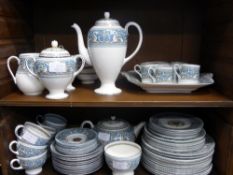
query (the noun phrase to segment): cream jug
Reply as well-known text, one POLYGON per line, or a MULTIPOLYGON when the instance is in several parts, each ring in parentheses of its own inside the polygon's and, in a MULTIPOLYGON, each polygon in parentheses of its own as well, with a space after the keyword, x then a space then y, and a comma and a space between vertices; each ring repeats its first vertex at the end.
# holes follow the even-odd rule
MULTIPOLYGON (((34 96, 39 95, 43 92, 44 88, 44 87, 38 78, 30 74, 26 68, 26 61, 24 61, 28 58, 32 58, 34 59, 39 56, 39 53, 21 53, 18 58, 17 56, 12 56, 7 59, 7 67, 10 74, 11 75, 14 82, 16 84, 20 91, 22 91, 25 95, 30 96, 34 96), (14 75, 10 65, 11 61, 15 59, 16 60, 19 66, 18 67, 15 75, 14 75)), ((29 67, 33 68, 34 67, 34 63, 32 62, 29 63, 29 67)))
POLYGON ((118 76, 123 65, 135 56, 135 55, 139 50, 142 44, 143 36, 141 28, 137 23, 133 22, 128 22, 125 27, 126 28, 121 27, 118 21, 110 18, 110 13, 105 11, 104 15, 104 19, 97 20, 94 26, 89 30, 88 34, 88 38, 87 42, 88 48, 86 48, 84 44, 82 32, 79 26, 75 23, 71 26, 76 30, 78 39, 78 47, 80 54, 84 56, 87 63, 93 66, 95 70, 97 75, 101 82, 101 87, 95 90, 96 93, 104 95, 113 95, 118 94, 122 91, 115 86, 115 82, 118 76), (136 27, 139 33, 139 40, 136 48, 130 56, 126 57, 127 44, 128 32, 128 28, 131 26, 136 27))

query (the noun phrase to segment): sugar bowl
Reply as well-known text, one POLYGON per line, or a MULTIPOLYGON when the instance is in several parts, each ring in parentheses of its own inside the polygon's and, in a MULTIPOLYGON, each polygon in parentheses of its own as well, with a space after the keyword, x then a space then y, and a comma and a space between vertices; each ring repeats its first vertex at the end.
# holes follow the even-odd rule
POLYGON ((72 81, 82 70, 84 68, 85 62, 84 58, 80 55, 71 55, 68 51, 63 48, 58 46, 58 42, 54 40, 54 41, 50 42, 52 47, 45 49, 41 51, 38 58, 33 60, 35 61, 34 65, 34 69, 31 69, 29 66, 28 67, 30 58, 26 60, 26 66, 29 72, 36 77, 38 77, 42 83, 49 92, 49 94, 45 96, 47 97, 45 98, 52 99, 63 99, 69 96, 68 95, 68 94, 64 92, 67 88, 72 82, 72 81), (81 60, 81 64, 77 63, 79 58, 81 60), (81 67, 77 68, 79 64, 80 66, 81 67))

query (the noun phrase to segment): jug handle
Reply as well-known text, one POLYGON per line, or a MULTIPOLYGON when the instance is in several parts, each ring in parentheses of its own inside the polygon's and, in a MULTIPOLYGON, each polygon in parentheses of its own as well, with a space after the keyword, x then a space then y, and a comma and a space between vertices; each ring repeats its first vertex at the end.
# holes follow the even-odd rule
POLYGON ((26 62, 26 67, 30 74, 31 74, 37 78, 39 79, 39 76, 35 73, 34 72, 34 71, 29 68, 28 63, 29 59, 31 59, 35 62, 36 61, 35 58, 28 58, 24 61, 26 62))
POLYGON ((133 22, 129 22, 125 25, 125 29, 128 33, 128 29, 131 25, 132 26, 136 27, 139 33, 139 40, 136 48, 131 55, 130 55, 126 58, 124 60, 123 64, 127 63, 128 61, 134 57, 139 50, 142 44, 143 38, 143 33, 141 28, 137 23, 133 22))
POLYGON ((79 69, 75 72, 74 73, 74 77, 76 77, 83 69, 85 65, 85 59, 82 55, 78 54, 80 55, 75 55, 76 60, 77 59, 80 58, 82 62, 82 63, 79 69))
POLYGON ((8 70, 10 73, 12 77, 15 84, 17 83, 16 80, 16 78, 12 71, 11 66, 10 68, 10 63, 12 59, 16 59, 19 66, 20 62, 20 59, 16 56, 12 56, 8 58, 7 61, 7 66, 8 70))

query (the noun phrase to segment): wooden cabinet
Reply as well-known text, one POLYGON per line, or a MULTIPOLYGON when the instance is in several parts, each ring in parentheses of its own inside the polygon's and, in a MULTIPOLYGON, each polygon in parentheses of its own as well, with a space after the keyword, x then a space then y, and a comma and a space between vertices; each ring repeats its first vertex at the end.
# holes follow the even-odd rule
MULTIPOLYGON (((84 2, 80 0, 62 1, 48 1, 42 0, 38 1, 20 0, 0 0, 0 130, 0 164, 3 175, 24 174, 20 172, 11 171, 9 163, 13 156, 8 149, 8 143, 15 138, 13 130, 16 125, 27 120, 34 121, 36 115, 48 112, 57 112, 67 117, 70 126, 78 126, 83 119, 90 119, 95 121, 114 115, 128 120, 133 123, 148 119, 151 115, 161 112, 167 111, 184 112, 201 117, 205 122, 205 128, 214 138, 216 142, 216 152, 214 158, 214 172, 219 175, 233 175, 233 92, 232 88, 233 84, 233 29, 233 3, 228 0, 208 0, 204 2, 197 0, 180 0, 172 1, 168 0, 146 1, 121 0, 117 1, 112 0, 108 1, 101 0, 84 2), (101 18, 105 9, 111 11, 111 16, 119 20, 122 25, 131 20, 136 21, 141 25, 144 33, 144 39, 142 48, 135 58, 124 66, 123 70, 131 70, 134 64, 149 60, 164 61, 182 61, 202 64, 202 72, 210 72, 214 73, 215 84, 209 87, 204 88, 190 94, 149 94, 129 83, 123 77, 119 77, 117 84, 123 91, 119 96, 103 96, 95 94, 93 90, 99 83, 90 86, 77 84, 77 89, 70 93, 69 98, 62 100, 47 100, 43 96, 29 97, 22 95, 13 83, 6 67, 6 60, 8 56, 26 52, 38 51, 49 46, 51 39, 57 39, 68 50, 72 53, 77 53, 76 35, 71 26, 73 22, 79 23, 85 35, 97 19, 101 18)), ((137 39, 135 31, 130 30, 128 54, 135 48, 137 39)), ((49 160, 41 174, 59 174, 53 170, 49 160)), ((135 175, 145 175, 150 174, 140 166, 135 175)), ((94 174, 110 174, 109 168, 105 167, 94 174)))

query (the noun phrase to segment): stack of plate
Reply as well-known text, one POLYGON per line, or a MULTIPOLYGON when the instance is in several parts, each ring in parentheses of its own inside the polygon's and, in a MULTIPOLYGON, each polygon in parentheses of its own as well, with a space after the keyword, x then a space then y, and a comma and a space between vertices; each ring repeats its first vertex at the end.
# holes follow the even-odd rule
POLYGON ((100 169, 103 165, 103 147, 98 141, 96 132, 91 129, 85 128, 72 128, 70 129, 66 129, 59 132, 55 137, 55 141, 50 147, 52 155, 52 159, 53 167, 59 172, 63 174, 74 174, 79 175, 89 174, 94 172, 100 169))
POLYGON ((80 81, 81 79, 81 83, 84 84, 91 84, 95 83, 96 79, 97 81, 97 76, 95 72, 95 71, 92 66, 86 66, 86 64, 84 68, 81 72, 82 73, 79 73, 77 77, 80 81))
POLYGON ((210 136, 207 136, 205 131, 203 128, 203 121, 199 118, 188 116, 181 114, 162 114, 154 116, 149 119, 149 123, 144 127, 144 132, 142 138, 142 150, 143 148, 142 162, 143 166, 150 172, 157 175, 205 175, 209 174, 212 169, 212 159, 213 157, 215 144, 213 140, 210 136))

